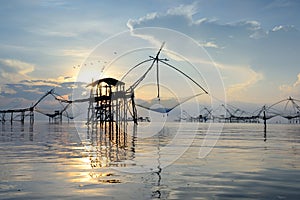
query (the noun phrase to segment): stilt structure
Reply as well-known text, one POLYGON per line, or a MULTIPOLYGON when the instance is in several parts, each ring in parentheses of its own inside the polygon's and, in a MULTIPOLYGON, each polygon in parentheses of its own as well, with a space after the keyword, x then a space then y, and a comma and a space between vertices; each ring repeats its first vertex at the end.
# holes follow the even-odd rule
POLYGON ((33 125, 34 121, 34 107, 30 107, 30 114, 29 112, 30 120, 30 125, 33 125))
POLYGON ((295 124, 300 124, 300 111, 297 111, 297 115, 299 115, 293 119, 292 118, 292 123, 295 124))
POLYGON ((55 110, 54 113, 50 114, 44 114, 49 117, 49 123, 53 123, 57 124, 60 123, 61 125, 62 121, 62 112, 59 110, 55 110))
POLYGON ((28 116, 30 116, 30 123, 32 124, 34 121, 34 114, 33 107, 29 107, 31 108, 18 109, 0 110, 0 120, 2 123, 3 124, 7 121, 11 123, 9 124, 13 124, 14 121, 18 121, 22 123, 20 124, 24 124, 25 122, 25 118, 28 116))
POLYGON ((117 80, 113 78, 106 78, 95 81, 88 85, 91 89, 90 94, 87 120, 87 124, 94 128, 95 128, 99 125, 105 132, 109 132, 113 139, 114 135, 126 130, 127 123, 128 119, 128 112, 130 113, 133 121, 137 124, 137 111, 135 106, 134 95, 134 90, 125 90, 125 83, 117 80))

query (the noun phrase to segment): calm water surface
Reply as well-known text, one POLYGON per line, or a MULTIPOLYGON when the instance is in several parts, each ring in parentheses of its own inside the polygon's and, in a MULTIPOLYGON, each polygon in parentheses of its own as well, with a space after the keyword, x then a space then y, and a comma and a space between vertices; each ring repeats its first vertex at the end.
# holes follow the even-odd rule
MULTIPOLYGON (((204 158, 198 158, 199 151, 206 133, 207 124, 182 123, 181 135, 195 137, 192 143, 182 156, 168 166, 163 167, 164 158, 179 154, 173 148, 167 153, 161 153, 161 149, 171 142, 178 129, 179 123, 168 123, 161 132, 150 137, 139 137, 144 134, 139 126, 136 131, 129 127, 127 136, 121 135, 117 141, 112 142, 105 134, 97 133, 90 134, 88 142, 82 143, 79 138, 77 131, 71 124, 48 124, 40 121, 32 127, 28 125, 22 126, 16 122, 12 127, 10 124, 0 125, 0 199, 7 199, 166 199, 300 199, 300 125, 268 125, 266 138, 264 138, 263 124, 225 124, 221 136, 209 155, 204 158), (149 170, 142 173, 130 173, 126 172, 127 167, 146 169, 150 166, 149 170)), ((184 136, 178 139, 184 144, 184 136)))

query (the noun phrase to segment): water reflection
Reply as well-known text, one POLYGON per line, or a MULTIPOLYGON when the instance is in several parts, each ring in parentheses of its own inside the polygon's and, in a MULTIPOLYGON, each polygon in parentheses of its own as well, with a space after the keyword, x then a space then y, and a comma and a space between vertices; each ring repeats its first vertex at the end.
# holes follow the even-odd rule
POLYGON ((140 127, 129 127, 127 134, 112 137, 100 130, 90 132, 89 141, 85 146, 76 140, 76 129, 66 125, 50 125, 46 123, 38 126, 30 127, 26 124, 22 127, 16 124, 12 127, 8 124, 0 127, 0 198, 21 199, 82 199, 86 198, 93 199, 222 199, 242 198, 257 199, 297 199, 299 195, 300 165, 299 161, 300 143, 299 126, 268 125, 268 142, 264 142, 263 133, 260 125, 254 125, 226 124, 221 137, 211 153, 204 159, 199 159, 197 156, 205 134, 206 127, 192 128, 190 124, 186 124, 181 134, 190 134, 193 130, 198 133, 192 145, 182 156, 168 167, 164 167, 164 162, 174 151, 164 153, 164 148, 174 137, 174 133, 177 128, 176 124, 170 124, 155 135, 148 136, 140 127), (151 164, 152 171, 140 173, 128 173, 124 169, 129 167, 133 169, 141 167, 145 160, 151 164), (150 150, 152 154, 147 154, 150 150))
MULTIPOLYGON (((151 198, 159 199, 163 197, 161 190, 162 186, 161 184, 162 180, 161 153, 161 148, 167 144, 172 139, 172 135, 167 127, 162 128, 162 130, 150 137, 138 139, 137 135, 138 133, 138 127, 134 124, 130 129, 125 132, 113 133, 105 130, 100 127, 93 129, 87 129, 87 134, 88 142, 85 147, 90 166, 92 170, 89 174, 91 178, 95 180, 99 183, 108 183, 113 184, 120 183, 124 180, 117 178, 119 173, 123 173, 121 168, 131 167, 131 169, 143 167, 138 165, 143 165, 136 160, 136 156, 140 156, 147 148, 156 149, 153 157, 141 158, 143 159, 147 159, 153 163, 150 164, 157 167, 150 170, 153 172, 143 172, 145 176, 152 176, 145 180, 145 184, 150 184, 151 186, 150 193, 151 191, 151 198), (141 145, 138 149, 136 143, 141 145), (120 169, 118 173, 114 170, 117 170, 120 169)), ((131 179, 138 174, 134 173, 125 175, 131 179)))
MULTIPOLYGON (((86 158, 88 158, 91 169, 89 173, 90 178, 99 183, 104 184, 117 184, 122 182, 120 178, 115 178, 118 176, 110 169, 113 167, 126 167, 129 159, 129 161, 134 159, 135 148, 135 144, 136 138, 134 137, 137 133, 133 133, 132 136, 128 135, 126 131, 120 132, 115 132, 107 131, 106 128, 108 126, 102 126, 99 124, 90 128, 88 126, 86 135, 85 150, 86 158)), ((136 127, 132 130, 136 131, 136 127)))
POLYGON ((12 125, 13 124, 1 124, 1 134, 0 141, 3 142, 9 142, 21 140, 24 141, 33 141, 33 133, 34 131, 33 124, 31 124, 25 125, 21 123, 17 125, 16 124, 12 125))
POLYGON ((134 136, 137 133, 133 133, 133 138, 128 135, 127 132, 115 133, 108 132, 100 127, 93 129, 88 129, 87 132, 88 143, 86 143, 86 149, 89 155, 90 163, 92 168, 100 167, 126 167, 126 163, 125 161, 129 160, 133 160, 135 151, 135 142, 136 138, 134 136))
POLYGON ((159 141, 157 145, 157 155, 158 153, 157 161, 158 165, 157 167, 157 171, 152 173, 155 174, 156 174, 158 178, 156 185, 156 191, 155 189, 152 193, 152 197, 154 198, 156 198, 160 199, 162 194, 161 193, 160 189, 162 177, 161 173, 162 173, 161 163, 160 158, 161 160, 160 149, 160 138, 159 141))

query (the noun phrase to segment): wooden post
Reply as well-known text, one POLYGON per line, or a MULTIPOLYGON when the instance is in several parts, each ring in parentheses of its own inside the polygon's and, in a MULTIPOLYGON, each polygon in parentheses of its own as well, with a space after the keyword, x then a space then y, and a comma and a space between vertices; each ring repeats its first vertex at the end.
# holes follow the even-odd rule
POLYGON ((134 97, 134 93, 132 90, 131 93, 132 91, 131 98, 133 116, 133 120, 135 124, 138 124, 137 119, 137 111, 135 105, 134 97))
POLYGON ((31 126, 34 122, 34 114, 33 109, 34 108, 30 109, 30 124, 31 126))
POLYGON ((263 111, 263 114, 264 126, 266 130, 266 125, 267 127, 266 122, 266 113, 267 112, 263 111))
POLYGON ((22 111, 21 116, 21 124, 24 124, 25 116, 25 111, 22 111))
POLYGON ((266 119, 266 113, 264 109, 263 113, 264 127, 264 140, 265 142, 267 137, 266 132, 267 128, 266 119))
POLYGON ((34 119, 33 111, 30 111, 29 114, 29 124, 32 125, 33 125, 34 119))
POLYGON ((60 119, 60 124, 62 124, 62 113, 61 111, 59 115, 60 119))
POLYGON ((123 128, 124 130, 122 131, 125 131, 127 127, 127 111, 126 107, 127 105, 127 101, 126 97, 124 97, 123 106, 124 111, 123 109, 124 115, 123 121, 124 125, 123 123, 123 128))
POLYGON ((11 112, 11 116, 10 121, 12 125, 13 123, 13 112, 11 112))
POLYGON ((3 125, 5 122, 5 113, 6 112, 2 113, 2 121, 1 119, 3 125))

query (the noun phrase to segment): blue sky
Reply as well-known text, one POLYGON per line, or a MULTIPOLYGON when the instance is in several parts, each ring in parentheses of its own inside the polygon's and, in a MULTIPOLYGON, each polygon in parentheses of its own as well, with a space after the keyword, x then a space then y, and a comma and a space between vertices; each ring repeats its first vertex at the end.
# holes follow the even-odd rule
POLYGON ((0 14, 0 91, 1 107, 22 105, 28 103, 54 86, 58 88, 58 93, 70 94, 72 86, 80 69, 77 66, 82 64, 91 51, 100 43, 110 37, 123 31, 131 31, 137 28, 152 27, 158 27, 171 29, 187 35, 203 46, 209 54, 219 70, 224 83, 228 100, 234 102, 244 102, 261 104, 266 103, 272 103, 289 96, 300 99, 300 53, 300 2, 285 0, 255 0, 241 1, 237 0, 185 1, 169 0, 139 1, 87 1, 81 0, 65 1, 61 0, 21 1, 22 0, 1 1, 0 14))

